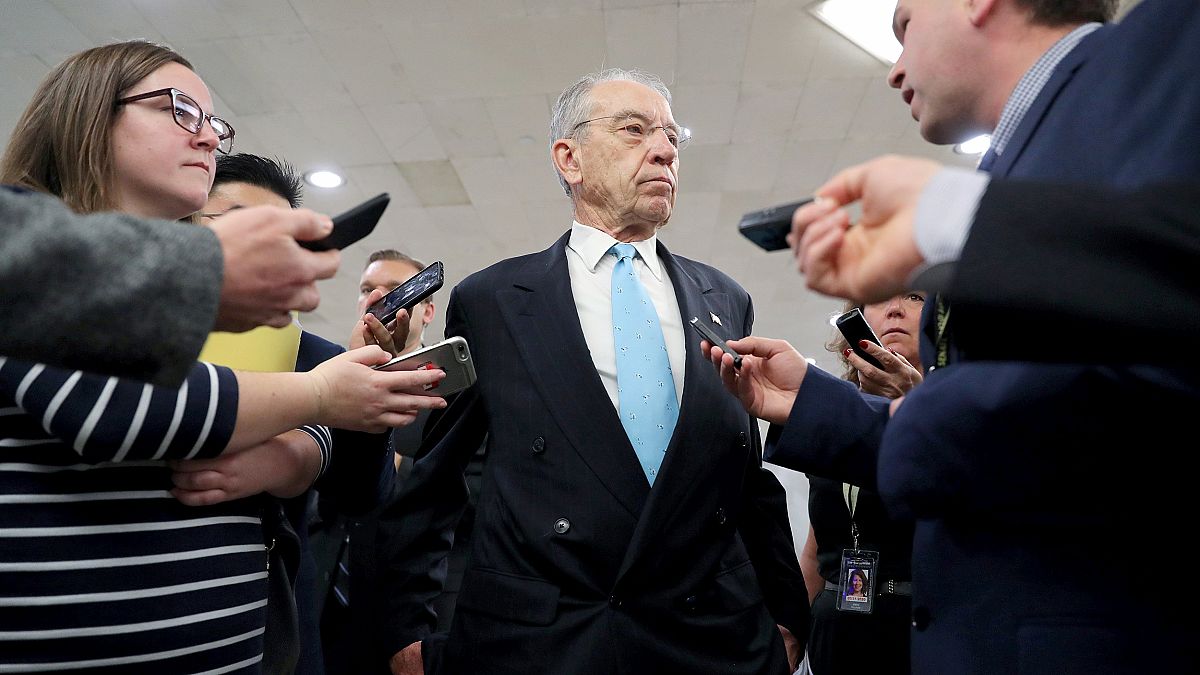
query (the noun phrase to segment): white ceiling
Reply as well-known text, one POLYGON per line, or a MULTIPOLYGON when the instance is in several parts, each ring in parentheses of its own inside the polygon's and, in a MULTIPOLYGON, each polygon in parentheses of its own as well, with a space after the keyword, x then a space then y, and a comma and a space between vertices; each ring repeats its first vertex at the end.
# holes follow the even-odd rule
MULTIPOLYGON (((660 236, 673 251, 716 265, 742 283, 755 297, 758 334, 785 337, 829 369, 834 361, 822 347, 830 332, 827 319, 841 304, 806 292, 786 253, 764 254, 735 233, 740 213, 806 196, 836 170, 888 151, 919 155, 967 166, 974 160, 923 143, 899 96, 885 85, 886 67, 814 19, 807 11, 809 1, 513 0, 59 0, 0 0, 0 150, 39 80, 61 59, 81 49, 119 39, 142 38, 168 43, 192 61, 212 90, 218 111, 237 127, 237 150, 286 158, 302 170, 329 167, 345 172, 349 182, 334 190, 307 189, 307 205, 334 214, 380 191, 394 198, 376 234, 344 252, 342 273, 321 286, 323 305, 302 320, 306 328, 343 344, 355 317, 357 278, 368 252, 395 246, 427 261, 444 260, 448 278, 440 303, 461 277, 503 258, 542 249, 569 226, 571 213, 549 165, 546 136, 551 102, 578 75, 607 66, 637 67, 659 74, 673 89, 675 118, 694 132, 694 141, 681 155, 681 182, 676 214, 660 236)), ((440 311, 432 337, 442 332, 440 311)))

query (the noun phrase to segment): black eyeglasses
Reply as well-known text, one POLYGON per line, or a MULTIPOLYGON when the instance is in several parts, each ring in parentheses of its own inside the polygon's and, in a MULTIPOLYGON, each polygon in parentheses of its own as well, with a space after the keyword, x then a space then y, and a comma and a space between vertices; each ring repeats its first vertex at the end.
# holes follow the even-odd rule
POLYGON ((232 126, 221 118, 205 113, 196 101, 180 90, 173 88, 165 88, 116 100, 117 106, 160 96, 170 95, 172 105, 172 118, 177 125, 193 134, 199 134, 206 119, 219 139, 218 151, 227 155, 232 149, 235 132, 232 126))
POLYGON ((579 123, 573 128, 572 133, 583 125, 601 120, 611 119, 615 121, 613 127, 608 130, 615 134, 631 146, 636 146, 646 141, 653 135, 654 131, 659 129, 663 130, 669 141, 676 149, 681 150, 687 145, 691 138, 690 131, 675 124, 652 126, 647 119, 640 115, 632 114, 622 114, 593 118, 579 123))

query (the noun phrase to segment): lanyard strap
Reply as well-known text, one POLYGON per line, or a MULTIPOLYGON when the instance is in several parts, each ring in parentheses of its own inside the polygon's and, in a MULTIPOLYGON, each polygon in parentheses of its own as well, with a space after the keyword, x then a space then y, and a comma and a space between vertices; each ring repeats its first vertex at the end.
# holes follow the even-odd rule
POLYGON ((853 520, 857 504, 859 492, 860 488, 844 482, 842 486, 843 497, 848 509, 851 520, 853 520))
POLYGON ((858 550, 859 534, 857 526, 854 519, 860 488, 847 483, 843 483, 842 488, 843 495, 850 517, 851 534, 854 550, 858 550))
POLYGON ((936 314, 937 328, 935 338, 936 352, 935 365, 939 368, 946 366, 949 361, 948 353, 949 335, 947 330, 950 313, 950 305, 940 293, 936 298, 936 314))

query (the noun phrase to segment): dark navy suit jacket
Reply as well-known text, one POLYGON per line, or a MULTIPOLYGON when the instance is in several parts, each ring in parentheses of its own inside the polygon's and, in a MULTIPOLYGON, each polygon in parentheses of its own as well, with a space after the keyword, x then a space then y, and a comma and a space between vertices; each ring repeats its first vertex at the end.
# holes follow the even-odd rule
MULTIPOLYGON (((408 616, 406 640, 425 638, 433 621, 429 611, 458 514, 466 498, 462 470, 486 434, 488 449, 470 559, 448 639, 443 644, 444 672, 592 674, 631 673, 783 673, 786 669, 777 622, 800 636, 807 634, 807 606, 787 518, 784 491, 771 473, 761 466, 756 425, 724 388, 694 339, 687 339, 685 381, 679 421, 655 486, 651 489, 591 360, 571 293, 564 236, 546 251, 501 262, 468 278, 453 291, 447 313, 447 335, 462 335, 471 345, 479 380, 426 425, 426 444, 394 507, 404 516, 403 526, 380 542, 391 565, 384 597, 396 604, 392 616, 408 616)), ((748 334, 753 320, 749 296, 735 282, 711 267, 672 255, 660 243, 658 250, 675 290, 683 320, 712 312, 723 319, 730 337, 748 334)))
MULTIPOLYGON (((336 503, 340 511, 352 515, 360 515, 376 507, 391 489, 394 473, 387 433, 375 434, 332 429, 333 451, 328 468, 313 487, 336 503)), ((301 654, 296 671, 297 675, 318 675, 324 671, 320 637, 317 589, 327 587, 318 583, 315 563, 308 537, 308 507, 315 497, 311 490, 302 495, 282 501, 287 518, 300 539, 300 563, 295 584, 301 654)), ((305 331, 301 335, 295 370, 299 372, 309 371, 321 363, 345 351, 341 346, 305 331)))
MULTIPOLYGON (((915 518, 913 672, 1064 673, 1197 672, 1197 615, 1180 595, 1189 575, 1187 559, 1177 555, 1178 531, 1194 518, 1190 481, 1200 461, 1180 443, 1180 428, 1200 404, 1200 378, 1195 367, 1092 366, 1004 361, 975 359, 966 343, 956 342, 957 362, 929 374, 888 424, 884 409, 827 376, 807 379, 787 428, 776 431, 773 461, 878 487, 894 516, 915 518)), ((1131 189, 1153 181, 1200 178, 1200 7, 1192 0, 1147 0, 1119 26, 1102 28, 1084 40, 1060 65, 991 171, 996 175, 1131 189)), ((969 303, 952 303, 951 322, 1002 336, 1007 329, 969 303)), ((1041 349, 1067 351, 1085 335, 1042 335, 1041 349)), ((1042 276, 1104 274, 1103 266, 1063 264, 1042 276)), ((993 336, 988 359, 1002 355, 993 336)))

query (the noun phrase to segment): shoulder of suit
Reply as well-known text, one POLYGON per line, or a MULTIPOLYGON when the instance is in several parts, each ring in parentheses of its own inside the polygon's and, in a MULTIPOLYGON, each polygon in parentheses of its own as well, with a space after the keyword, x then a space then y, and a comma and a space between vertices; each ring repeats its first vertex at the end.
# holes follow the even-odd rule
POLYGON ((341 353, 346 350, 340 345, 315 334, 302 330, 299 345, 299 349, 306 352, 311 351, 324 356, 327 358, 341 353))
POLYGON ((705 263, 697 261, 672 253, 671 256, 679 267, 693 276, 699 281, 705 282, 712 287, 725 292, 749 297, 748 292, 734 279, 717 268, 705 263))

